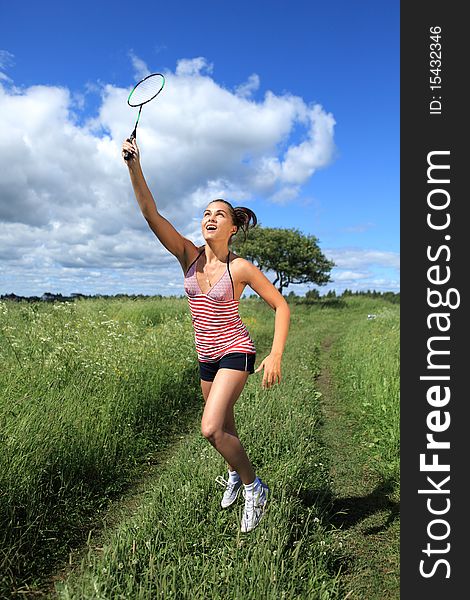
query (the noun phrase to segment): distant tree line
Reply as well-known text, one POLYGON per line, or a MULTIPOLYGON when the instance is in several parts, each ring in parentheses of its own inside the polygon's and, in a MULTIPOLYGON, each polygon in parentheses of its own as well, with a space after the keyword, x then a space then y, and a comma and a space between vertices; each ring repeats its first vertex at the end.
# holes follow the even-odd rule
MULTIPOLYGON (((166 297, 159 294, 154 295, 134 294, 126 294, 120 293, 112 295, 96 294, 90 295, 79 293, 74 293, 69 296, 58 293, 45 292, 42 296, 25 296, 17 295, 13 293, 9 294, 0 295, 0 300, 7 300, 19 302, 21 301, 34 302, 70 302, 81 299, 133 299, 156 298, 160 299, 166 297)), ((184 297, 182 296, 170 296, 173 297, 184 297)))
POLYGON ((381 298, 392 303, 400 304, 400 292, 396 293, 391 291, 387 291, 383 292, 374 290, 367 290, 353 291, 346 288, 341 294, 337 294, 335 290, 331 290, 320 297, 319 290, 313 289, 306 292, 305 296, 298 296, 292 291, 287 295, 287 299, 306 298, 304 299, 311 302, 327 300, 332 300, 350 297, 358 297, 381 298))
MULTIPOLYGON (((137 294, 125 294, 121 293, 112 295, 105 295, 101 294, 89 295, 79 293, 75 293, 69 296, 65 296, 59 293, 56 294, 47 292, 41 296, 21 296, 13 293, 9 294, 0 295, 0 300, 5 300, 17 302, 23 301, 32 302, 71 302, 80 299, 151 299, 174 298, 184 298, 184 295, 178 295, 164 296, 160 294, 151 295, 137 294)), ((341 294, 337 294, 334 290, 330 290, 326 294, 320 295, 319 290, 313 289, 306 292, 305 296, 298 296, 293 290, 285 296, 287 300, 295 300, 311 302, 340 299, 355 296, 375 298, 381 298, 392 303, 400 303, 400 293, 395 293, 390 291, 382 292, 374 290, 360 291, 344 290, 341 294)), ((244 294, 241 299, 248 297, 244 294)))

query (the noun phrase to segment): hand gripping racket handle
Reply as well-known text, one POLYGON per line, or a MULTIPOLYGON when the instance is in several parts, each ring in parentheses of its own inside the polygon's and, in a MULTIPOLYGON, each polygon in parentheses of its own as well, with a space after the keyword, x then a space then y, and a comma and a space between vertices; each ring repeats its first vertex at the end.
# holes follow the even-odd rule
MULTIPOLYGON (((136 137, 135 132, 135 130, 134 130, 129 138, 127 138, 127 141, 131 143, 136 137)), ((127 162, 131 157, 131 153, 127 151, 124 151, 124 158, 127 162)))

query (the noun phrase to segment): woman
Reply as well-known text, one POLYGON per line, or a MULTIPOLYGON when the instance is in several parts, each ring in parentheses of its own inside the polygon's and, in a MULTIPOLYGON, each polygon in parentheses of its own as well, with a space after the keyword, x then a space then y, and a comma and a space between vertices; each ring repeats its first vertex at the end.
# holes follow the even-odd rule
POLYGON ((194 325, 196 346, 199 362, 202 393, 205 403, 201 426, 202 433, 224 458, 228 466, 228 481, 219 476, 216 480, 226 487, 220 506, 226 508, 234 503, 243 487, 245 504, 241 525, 241 532, 249 532, 257 526, 266 508, 269 488, 255 473, 252 465, 239 439, 234 420, 234 405, 241 393, 250 373, 256 373, 264 369, 262 385, 266 389, 281 381, 281 360, 290 324, 290 310, 284 298, 260 270, 251 263, 229 251, 228 245, 240 227, 246 233, 250 224, 256 225, 256 217, 250 209, 233 207, 225 200, 215 200, 209 203, 202 217, 202 233, 206 244, 199 248, 179 233, 158 211, 141 169, 139 150, 135 140, 131 142, 126 140, 122 147, 137 200, 143 215, 159 240, 179 261, 185 275, 184 281, 194 325), (256 351, 255 347, 238 313, 238 302, 247 284, 276 311, 274 337, 271 352, 254 371, 256 351))

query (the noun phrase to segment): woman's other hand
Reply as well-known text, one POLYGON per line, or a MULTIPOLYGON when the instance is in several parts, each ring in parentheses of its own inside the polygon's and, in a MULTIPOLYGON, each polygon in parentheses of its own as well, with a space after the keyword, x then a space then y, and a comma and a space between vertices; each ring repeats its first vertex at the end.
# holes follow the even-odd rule
POLYGON ((281 355, 273 354, 271 353, 264 359, 255 371, 255 373, 260 372, 264 367, 264 372, 263 376, 262 385, 263 388, 268 388, 272 387, 276 383, 280 383, 281 379, 281 355))

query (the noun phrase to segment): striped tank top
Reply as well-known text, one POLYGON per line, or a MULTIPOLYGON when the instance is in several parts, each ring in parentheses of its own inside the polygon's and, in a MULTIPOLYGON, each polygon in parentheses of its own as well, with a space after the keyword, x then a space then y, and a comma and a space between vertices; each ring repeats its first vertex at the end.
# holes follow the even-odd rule
POLYGON ((197 263, 204 250, 203 249, 187 271, 184 280, 184 287, 188 299, 195 335, 195 343, 199 361, 204 362, 213 362, 219 360, 228 353, 237 352, 252 354, 257 353, 255 347, 246 327, 242 321, 238 312, 239 301, 234 299, 234 289, 229 267, 229 255, 227 259, 227 268, 223 275, 210 289, 207 294, 202 293, 197 278, 197 263))

